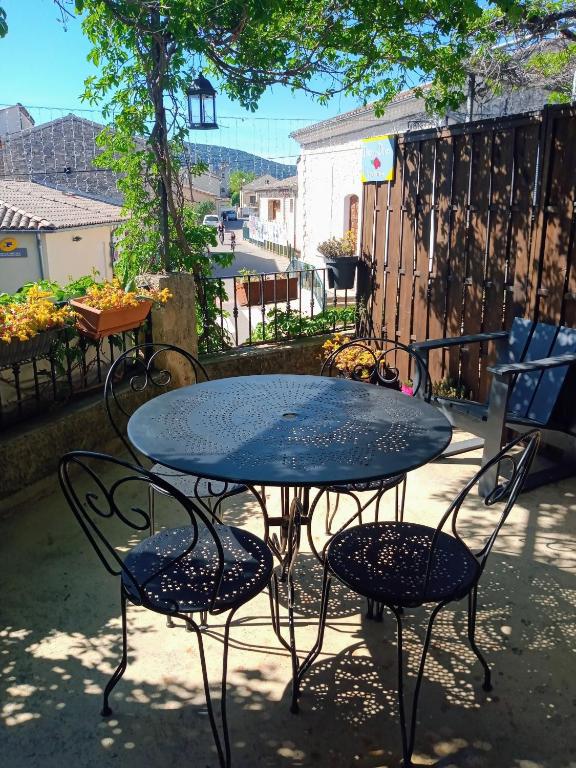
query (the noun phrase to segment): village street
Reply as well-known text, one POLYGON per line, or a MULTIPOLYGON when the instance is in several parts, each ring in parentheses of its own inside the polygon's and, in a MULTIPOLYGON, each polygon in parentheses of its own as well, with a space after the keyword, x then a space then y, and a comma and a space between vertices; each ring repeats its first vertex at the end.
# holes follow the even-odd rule
POLYGON ((226 231, 224 245, 212 249, 218 252, 230 251, 230 233, 234 232, 236 236, 235 260, 230 267, 224 268, 214 267, 214 277, 231 277, 238 274, 240 269, 249 269, 259 273, 281 272, 287 269, 289 261, 286 257, 278 255, 244 240, 242 234, 243 221, 232 221, 226 223, 226 231))

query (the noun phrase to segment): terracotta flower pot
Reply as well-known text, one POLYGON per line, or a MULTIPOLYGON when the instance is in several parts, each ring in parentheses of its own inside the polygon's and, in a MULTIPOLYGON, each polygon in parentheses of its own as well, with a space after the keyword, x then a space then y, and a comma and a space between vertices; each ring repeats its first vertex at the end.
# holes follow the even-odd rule
POLYGON ((47 358, 49 355, 53 344, 61 328, 54 328, 37 334, 30 339, 25 341, 21 341, 17 339, 13 339, 10 343, 0 342, 0 368, 8 367, 17 363, 23 362, 34 359, 47 358))
POLYGON ((242 281, 236 284, 236 295, 239 306, 255 306, 277 302, 284 302, 298 298, 298 277, 294 276, 287 279, 281 278, 275 280, 271 279, 257 280, 252 279, 248 287, 248 281, 242 281), (262 285, 263 287, 263 297, 262 294, 262 285))
POLYGON ((139 327, 146 319, 152 306, 152 301, 146 300, 140 300, 137 306, 102 310, 94 308, 82 303, 82 299, 72 299, 69 303, 77 314, 76 324, 79 331, 92 340, 98 340, 104 337, 139 327))

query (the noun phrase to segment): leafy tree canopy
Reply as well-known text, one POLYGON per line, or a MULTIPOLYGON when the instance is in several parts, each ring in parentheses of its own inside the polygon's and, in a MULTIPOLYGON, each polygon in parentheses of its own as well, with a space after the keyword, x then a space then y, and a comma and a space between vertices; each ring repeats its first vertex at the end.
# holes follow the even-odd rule
POLYGON ((378 102, 380 108, 399 91, 427 82, 433 84, 423 92, 430 108, 437 110, 460 105, 465 92, 468 71, 476 71, 491 83, 519 81, 519 70, 556 78, 561 91, 566 85, 566 73, 576 58, 576 3, 568 0, 370 0, 290 0, 228 0, 222 4, 207 0, 54 0, 61 7, 70 7, 85 15, 87 32, 92 38, 98 28, 110 44, 124 46, 124 64, 128 65, 140 33, 157 34, 152 14, 159 10, 161 31, 167 43, 166 56, 177 63, 172 74, 184 82, 197 70, 218 78, 220 89, 249 109, 255 109, 262 93, 274 83, 305 90, 323 101, 340 92, 378 102), (518 58, 515 52, 520 48, 526 54, 518 58), (550 50, 551 37, 556 41, 550 50))
POLYGON ((6 13, 4 9, 0 6, 0 38, 4 37, 8 31, 8 27, 6 21, 6 13))
POLYGON ((239 170, 231 173, 229 179, 229 188, 232 196, 238 195, 242 187, 256 178, 256 173, 239 170))

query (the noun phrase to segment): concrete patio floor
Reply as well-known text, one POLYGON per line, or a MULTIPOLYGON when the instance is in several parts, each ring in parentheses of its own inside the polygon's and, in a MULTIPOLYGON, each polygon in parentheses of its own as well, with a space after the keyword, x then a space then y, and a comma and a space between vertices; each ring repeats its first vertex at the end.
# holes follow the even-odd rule
MULTIPOLYGON (((76 768, 188 766, 212 768, 217 762, 204 703, 194 636, 179 626, 168 630, 162 617, 137 607, 129 607, 129 667, 112 695, 113 717, 100 718, 101 692, 118 661, 120 645, 118 586, 103 570, 54 484, 0 517, 0 552, 3 590, 0 607, 1 699, 0 767, 7 768, 76 768)), ((481 689, 481 668, 467 645, 465 603, 447 608, 438 618, 424 677, 414 763, 467 768, 575 768, 576 752, 573 722, 576 705, 576 479, 523 494, 498 540, 480 588, 477 639, 493 670, 494 690, 488 695, 481 689)), ((304 682, 300 715, 289 714, 291 662, 272 632, 266 592, 242 608, 233 624, 228 695, 234 768, 297 766, 376 768, 398 766, 401 754, 396 699, 395 625, 388 615, 381 624, 363 619, 363 602, 341 587, 333 588, 324 650, 304 682)), ((479 466, 478 454, 467 454, 429 465, 409 476, 406 518, 435 523, 461 485, 479 466)), ((304 546, 298 565, 298 646, 307 650, 315 639, 321 570, 304 546)), ((215 698, 218 702, 223 621, 216 616, 205 633, 215 698)), ((244 494, 227 505, 226 521, 261 530, 255 504, 244 494)), ((412 676, 420 646, 426 612, 416 611, 407 617, 407 645, 412 676)), ((488 530, 487 512, 475 497, 462 529, 473 538, 488 530)))

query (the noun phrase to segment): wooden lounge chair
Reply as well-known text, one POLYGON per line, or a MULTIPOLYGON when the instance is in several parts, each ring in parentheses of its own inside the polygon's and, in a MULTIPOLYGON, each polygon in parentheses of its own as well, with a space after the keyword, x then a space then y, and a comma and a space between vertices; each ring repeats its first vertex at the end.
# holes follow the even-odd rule
MULTIPOLYGON (((420 342, 410 346, 428 367, 429 350, 496 341, 497 363, 487 368, 492 377, 488 401, 484 403, 433 397, 432 401, 442 410, 453 425, 478 436, 483 440, 484 450, 482 462, 483 467, 500 450, 505 440, 505 429, 524 432, 537 427, 542 430, 544 442, 564 452, 564 462, 554 461, 552 466, 544 467, 540 463, 526 485, 531 488, 576 473, 576 454, 574 447, 576 432, 576 365, 576 329, 534 322, 515 317, 511 330, 420 342), (572 460, 565 461, 572 453, 572 460)), ((445 454, 452 455, 481 445, 480 441, 465 441, 451 446, 445 454)), ((491 491, 496 480, 496 471, 484 475, 479 491, 483 496, 491 491)))

